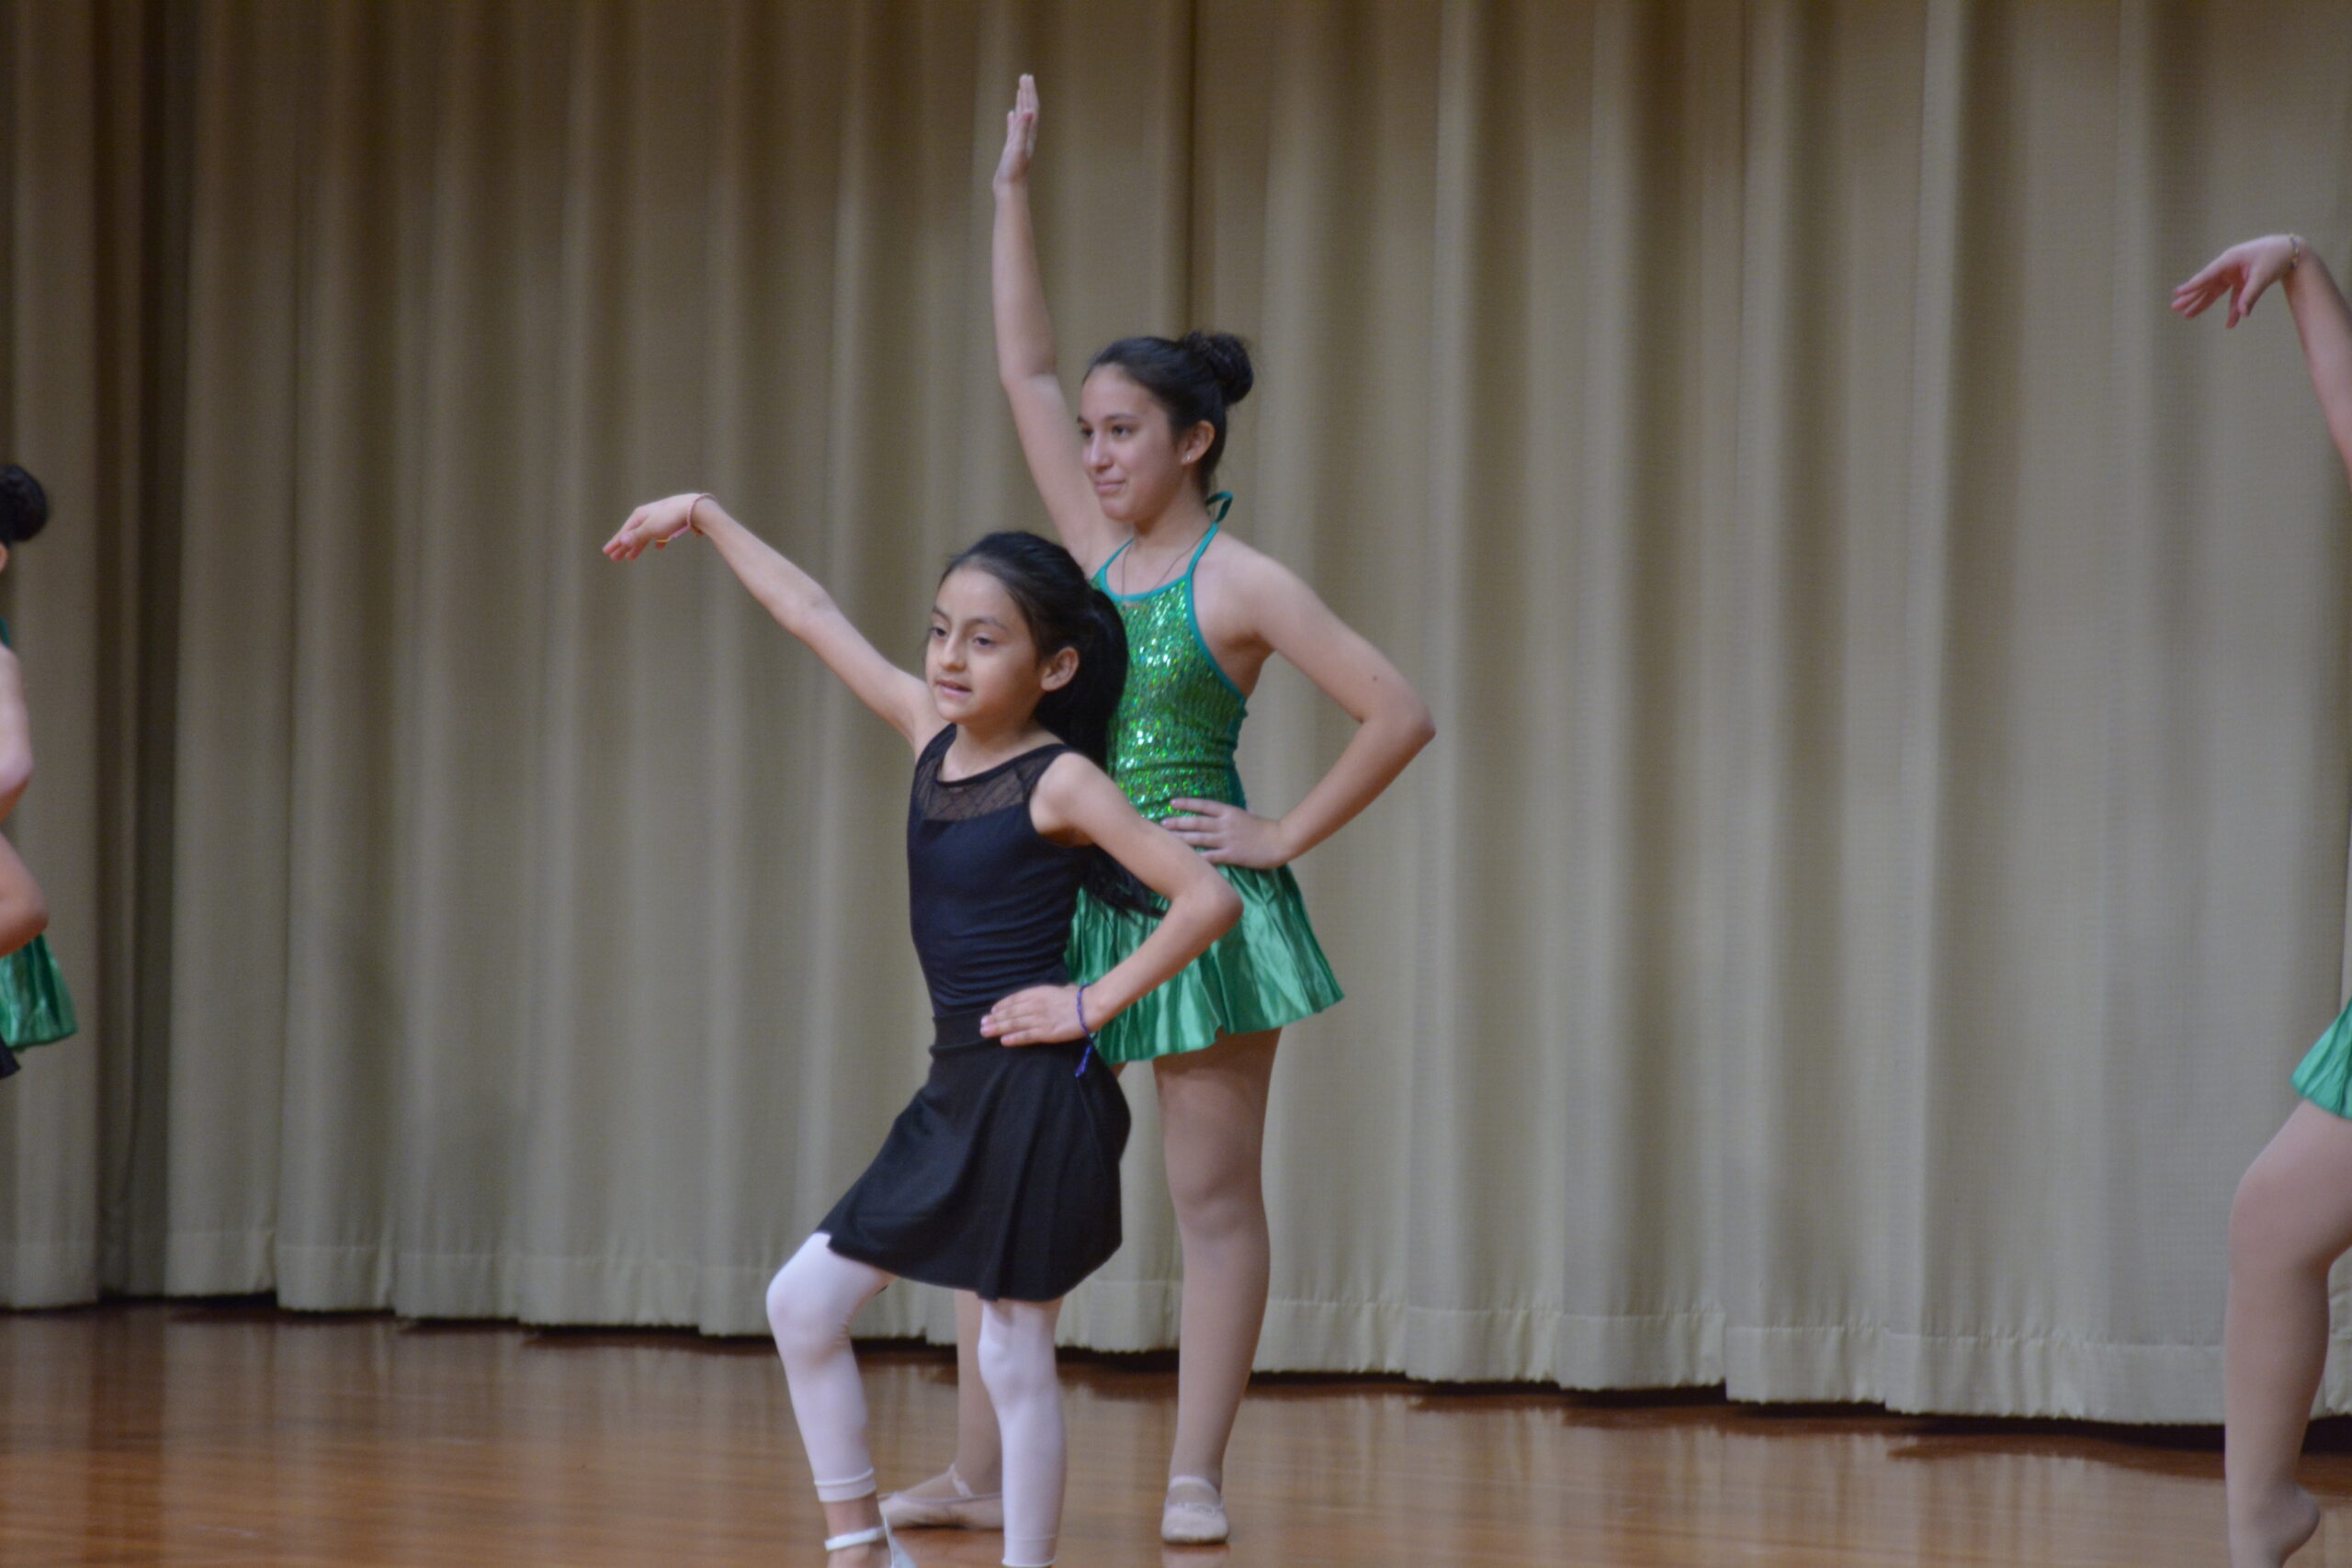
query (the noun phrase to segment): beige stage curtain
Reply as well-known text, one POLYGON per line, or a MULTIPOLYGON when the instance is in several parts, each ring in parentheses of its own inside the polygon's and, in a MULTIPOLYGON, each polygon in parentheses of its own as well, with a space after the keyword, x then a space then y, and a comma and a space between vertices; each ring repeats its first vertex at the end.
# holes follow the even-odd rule
MULTIPOLYGON (((1218 324, 1255 341, 1262 377, 1234 433, 1235 527, 1299 568, 1423 686, 1444 733, 1388 798, 1298 868, 1351 999, 1286 1041, 1269 1142, 1277 1267, 1261 1365, 1613 1386, 1726 1383, 1735 1397, 2159 1421, 2213 1419, 2230 1190, 2290 1103, 2284 1075, 2336 1007, 2346 943, 2346 491, 2276 301, 2235 335, 2167 317, 2165 289, 2228 240, 2291 224, 2352 272, 2352 10, 2323 5, 836 4, 0 2, 6 451, 51 481, 60 520, 6 577, 34 695, 41 773, 17 819, 87 1024, 0 1091, 0 1301, 274 1291, 290 1306, 760 1331, 763 1280, 867 1156, 924 1066, 899 838, 907 757, 698 550, 617 569, 594 549, 636 500, 714 488, 911 658, 936 563, 985 527, 1039 524, 994 386, 986 311, 987 178, 1016 71, 1045 84, 1041 227, 1067 358, 1122 332, 1218 324)), ((1070 1303, 1068 1337, 1105 1348, 1170 1344, 1179 1268, 1142 1072, 1125 1252, 1070 1303)), ((1260 803, 1294 801, 1342 743, 1345 719, 1285 670, 1256 698, 1244 765, 1260 803)), ((941 1299, 889 1293, 866 1329, 944 1334, 941 1299)))

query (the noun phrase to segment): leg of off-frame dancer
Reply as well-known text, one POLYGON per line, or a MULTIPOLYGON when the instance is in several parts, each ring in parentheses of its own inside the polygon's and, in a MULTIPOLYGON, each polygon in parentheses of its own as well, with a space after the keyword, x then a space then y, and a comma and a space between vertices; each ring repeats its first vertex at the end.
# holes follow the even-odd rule
POLYGON ((1004 1563, 1009 1568, 1045 1568, 1055 1561, 1066 1477, 1066 1438, 1054 1337, 1060 1303, 984 1302, 978 1362, 1001 1425, 1004 1491, 1004 1563))
POLYGON ((2231 1568, 2276 1568, 2314 1534, 2320 1518, 2318 1505, 2295 1481, 2295 1470, 2323 1370, 2329 1321, 2327 1274, 2335 1259, 2352 1246, 2352 1123, 2305 1101, 2298 1105, 2241 1179, 2230 1218, 2230 1273, 2224 1331, 2225 1463, 2231 1568))
MULTIPOLYGON (((786 1371, 790 1396, 825 1515, 828 1537, 862 1532, 881 1524, 867 1432, 867 1412, 859 1372, 851 1346, 850 1327, 859 1310, 892 1280, 887 1272, 833 1253, 824 1233, 813 1235, 773 1279, 766 1298, 768 1320, 786 1371)), ((886 1542, 877 1541, 832 1552, 828 1568, 888 1568, 890 1554, 886 1542)))

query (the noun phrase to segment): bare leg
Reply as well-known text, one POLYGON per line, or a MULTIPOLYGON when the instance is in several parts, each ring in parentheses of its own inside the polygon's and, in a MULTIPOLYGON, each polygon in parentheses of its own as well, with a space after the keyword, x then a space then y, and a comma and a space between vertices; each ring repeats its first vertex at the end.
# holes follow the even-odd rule
POLYGON ((883 1509, 895 1528, 1002 1529, 1002 1459, 999 1420, 978 1365, 983 1304, 970 1292, 955 1292, 957 1330, 957 1431, 956 1453, 948 1471, 883 1499, 883 1509))
POLYGON ((1193 1482, 1221 1490, 1225 1453, 1250 1372, 1266 1304, 1270 1273, 1270 1240, 1261 1178, 1263 1131, 1279 1031, 1227 1037, 1207 1049, 1154 1060, 1165 1162, 1182 1243, 1183 1275, 1180 1331, 1178 1421, 1170 1470, 1171 1483, 1193 1482))
POLYGON ((2328 1326, 2327 1272, 2334 1260, 2352 1245, 2352 1123, 2307 1102, 2297 1104, 2279 1132, 2248 1168, 2237 1190, 2230 1224, 2230 1278, 2224 1331, 2225 1465, 2232 1568, 2276 1568, 2313 1535, 2320 1518, 2317 1504, 2294 1482, 2294 1472, 2324 1363, 2328 1326))

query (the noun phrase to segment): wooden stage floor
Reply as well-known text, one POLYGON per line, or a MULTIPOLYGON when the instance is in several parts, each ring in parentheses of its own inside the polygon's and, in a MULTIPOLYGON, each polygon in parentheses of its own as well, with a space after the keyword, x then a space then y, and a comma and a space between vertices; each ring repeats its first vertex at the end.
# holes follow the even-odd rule
MULTIPOLYGON (((418 1325, 382 1317, 307 1317, 246 1305, 139 1303, 0 1316, 0 1564, 83 1564, 692 1568, 821 1563, 820 1528, 779 1370, 763 1344, 662 1334, 537 1333, 499 1325, 418 1325)), ((1061 1562, 1068 1568, 1588 1564, 1846 1568, 1902 1564, 2222 1564, 2218 1436, 1736 1407, 1702 1397, 1577 1398, 1549 1392, 1445 1390, 1386 1381, 1269 1380, 1252 1393, 1237 1435, 1230 1496, 1238 1534, 1229 1551, 1162 1549, 1155 1523, 1174 1387, 1166 1361, 1078 1358, 1066 1366, 1074 1472, 1061 1562)), ((905 1483, 942 1466, 952 1445, 952 1363, 932 1349, 883 1348, 865 1359, 884 1483, 905 1483)), ((2347 1510, 2297 1562, 2352 1568, 2352 1441, 2326 1432, 2309 1468, 2324 1500, 2347 1510)), ((997 1562, 997 1539, 920 1531, 907 1540, 922 1568, 983 1568, 997 1562)))

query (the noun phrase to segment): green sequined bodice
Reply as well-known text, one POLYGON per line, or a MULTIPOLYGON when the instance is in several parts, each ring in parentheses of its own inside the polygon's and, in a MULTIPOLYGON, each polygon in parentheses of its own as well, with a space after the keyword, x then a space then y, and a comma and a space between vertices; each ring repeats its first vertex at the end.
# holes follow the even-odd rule
MULTIPOLYGON (((1199 631, 1193 599, 1193 573, 1214 527, 1178 581, 1136 597, 1110 594, 1121 610, 1128 641, 1129 676, 1113 724, 1111 745, 1112 775, 1145 818, 1158 822, 1170 814, 1170 802, 1178 797, 1204 798, 1247 806, 1233 758, 1247 709, 1247 700, 1216 664, 1199 631)), ((1114 556, 1095 579, 1107 592, 1114 556)))

